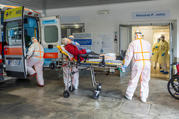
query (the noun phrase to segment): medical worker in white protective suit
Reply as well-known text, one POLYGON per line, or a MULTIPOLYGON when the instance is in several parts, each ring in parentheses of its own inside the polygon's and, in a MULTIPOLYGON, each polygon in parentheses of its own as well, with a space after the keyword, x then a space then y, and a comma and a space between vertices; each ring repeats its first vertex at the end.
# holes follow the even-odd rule
POLYGON ((150 43, 147 41, 143 40, 141 32, 136 32, 136 40, 135 40, 130 43, 125 57, 124 64, 123 68, 126 68, 130 63, 132 59, 133 63, 132 61, 132 67, 131 78, 129 81, 127 90, 126 91, 125 99, 126 97, 128 100, 132 100, 132 98, 136 89, 139 79, 140 81, 140 97, 142 102, 146 102, 148 97, 149 91, 149 84, 151 69, 151 58, 152 52, 150 43))
POLYGON ((27 70, 30 75, 30 76, 34 76, 36 75, 37 82, 38 86, 43 87, 44 85, 43 72, 43 68, 44 58, 43 60, 44 53, 44 49, 41 45, 34 36, 33 38, 32 36, 32 45, 29 47, 27 55, 27 70))
MULTIPOLYGON (((74 68, 73 66, 71 70, 67 65, 69 65, 64 63, 63 68, 63 77, 65 86, 65 90, 68 90, 69 86, 71 86, 70 81, 71 83, 71 79, 72 81, 73 89, 78 89, 79 83, 79 73, 78 68, 74 66, 74 68), (73 74, 71 77, 70 74, 72 71, 73 73, 73 74)), ((71 44, 72 43, 71 39, 67 38, 63 38, 62 40, 62 44, 67 45, 67 44, 71 44)))

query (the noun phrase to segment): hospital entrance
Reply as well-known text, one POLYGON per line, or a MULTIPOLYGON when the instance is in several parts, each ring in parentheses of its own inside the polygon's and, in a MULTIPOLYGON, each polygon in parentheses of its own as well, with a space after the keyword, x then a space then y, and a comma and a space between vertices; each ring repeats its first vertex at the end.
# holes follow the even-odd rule
POLYGON ((142 32, 143 36, 143 39, 149 41, 152 47, 152 57, 151 64, 152 62, 151 69, 151 77, 155 78, 159 78, 168 80, 169 78, 170 66, 169 68, 170 60, 170 47, 169 49, 170 43, 170 27, 169 25, 166 25, 162 26, 132 26, 132 40, 135 40, 135 32, 138 31, 142 32), (163 36, 165 37, 165 41, 168 43, 168 50, 165 52, 168 52, 168 56, 167 53, 163 53, 165 49, 162 49, 162 46, 160 45, 162 41, 158 39, 161 39, 161 36, 163 36), (161 64, 160 63, 164 60, 166 60, 163 62, 166 62, 167 66, 166 65, 166 70, 165 72, 161 72, 164 70, 162 69, 163 65, 161 64), (162 55, 167 55, 163 57, 161 57, 159 56, 162 55), (166 59, 162 59, 163 58, 164 58, 166 59))

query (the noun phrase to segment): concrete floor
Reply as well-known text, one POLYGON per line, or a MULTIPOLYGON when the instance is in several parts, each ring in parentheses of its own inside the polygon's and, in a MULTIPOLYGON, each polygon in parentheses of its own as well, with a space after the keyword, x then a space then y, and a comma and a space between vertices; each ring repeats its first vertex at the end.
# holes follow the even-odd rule
MULTIPOLYGON (((155 70, 153 66, 151 66, 151 77, 156 78, 167 80, 169 79, 169 74, 164 74, 160 72, 160 69, 158 65, 156 69, 155 70)), ((168 66, 167 68, 168 72, 170 70, 168 66)))
POLYGON ((48 71, 44 73, 46 86, 43 88, 37 87, 35 81, 23 80, 9 81, 0 85, 0 119, 179 119, 179 101, 172 98, 169 94, 167 90, 167 81, 163 80, 159 80, 153 79, 150 82, 150 95, 148 100, 149 102, 145 104, 140 102, 139 97, 139 88, 136 92, 133 101, 128 101, 123 98, 125 91, 127 86, 128 78, 119 79, 119 76, 115 74, 113 75, 105 75, 102 73, 97 73, 96 78, 102 80, 102 93, 99 99, 95 100, 91 98, 92 93, 92 89, 90 81, 90 74, 86 73, 80 77, 80 88, 71 94, 70 98, 66 99, 62 97, 63 89, 63 85, 61 73, 58 74, 54 72, 48 71))

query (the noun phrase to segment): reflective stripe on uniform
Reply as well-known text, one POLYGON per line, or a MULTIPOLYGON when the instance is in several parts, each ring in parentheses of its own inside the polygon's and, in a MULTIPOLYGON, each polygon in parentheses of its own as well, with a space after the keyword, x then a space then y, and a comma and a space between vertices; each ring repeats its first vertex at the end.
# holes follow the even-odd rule
MULTIPOLYGON (((143 51, 142 40, 140 39, 141 53, 142 51, 141 55, 142 53, 142 59, 143 63, 142 72, 143 72, 145 65, 145 63, 143 51)), ((142 84, 142 75, 141 73, 140 80, 140 84, 142 84)), ((142 93, 141 89, 141 85, 140 88, 140 97, 142 96, 141 92, 142 93)))
MULTIPOLYGON (((44 51, 41 51, 41 47, 39 43, 38 44, 40 50, 38 51, 33 51, 35 52, 39 52, 40 54, 39 55, 41 56, 35 56, 33 57, 39 58, 43 58, 44 51)), ((36 42, 37 42, 37 41, 36 40, 36 42)))
POLYGON ((141 53, 151 53, 148 51, 144 51, 146 52, 134 52, 134 54, 141 53))
POLYGON ((137 61, 148 61, 146 60, 150 61, 150 59, 140 59, 138 60, 134 60, 137 61))

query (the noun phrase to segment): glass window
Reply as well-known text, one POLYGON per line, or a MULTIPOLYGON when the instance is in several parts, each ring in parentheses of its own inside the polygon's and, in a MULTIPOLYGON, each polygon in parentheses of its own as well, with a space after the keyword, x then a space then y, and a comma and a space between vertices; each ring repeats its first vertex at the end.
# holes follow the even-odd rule
POLYGON ((76 24, 62 24, 61 26, 61 30, 62 38, 67 37, 70 35, 72 35, 74 33, 80 33, 85 32, 85 27, 84 23, 78 23, 76 24))
POLYGON ((15 21, 11 22, 8 22, 6 26, 6 42, 10 45, 22 45, 22 25, 21 21, 15 21))
POLYGON ((29 48, 32 43, 31 39, 32 37, 36 37, 39 42, 38 34, 39 36, 38 31, 37 20, 35 18, 31 17, 26 17, 24 20, 24 32, 25 44, 26 48, 29 48))
POLYGON ((45 42, 47 43, 51 43, 58 42, 58 30, 57 26, 45 26, 44 32, 45 38, 45 42))

